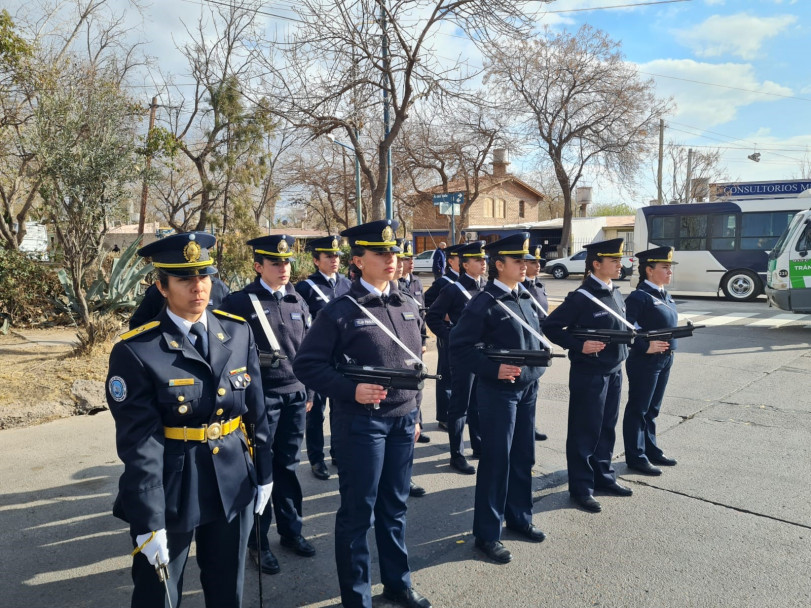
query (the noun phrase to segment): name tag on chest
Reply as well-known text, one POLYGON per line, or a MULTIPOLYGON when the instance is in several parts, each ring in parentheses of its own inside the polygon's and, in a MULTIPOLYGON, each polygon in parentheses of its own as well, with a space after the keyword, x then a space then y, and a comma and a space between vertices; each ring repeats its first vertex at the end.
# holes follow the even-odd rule
POLYGON ((301 320, 302 318, 302 314, 297 312, 291 312, 290 315, 291 319, 294 320, 301 320))
POLYGON ((415 320, 415 314, 411 312, 403 312, 402 315, 404 320, 415 320))
POLYGON ((355 327, 359 327, 372 326, 376 325, 375 322, 370 319, 362 318, 364 319, 355 319, 353 323, 355 327))

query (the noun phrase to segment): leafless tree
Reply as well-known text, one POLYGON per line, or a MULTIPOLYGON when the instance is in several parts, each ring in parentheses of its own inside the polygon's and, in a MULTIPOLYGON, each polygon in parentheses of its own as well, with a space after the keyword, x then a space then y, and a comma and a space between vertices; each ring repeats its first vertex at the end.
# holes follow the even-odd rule
POLYGON ((456 93, 458 86, 473 74, 461 51, 455 58, 445 59, 439 51, 436 34, 441 26, 451 24, 474 39, 481 41, 499 34, 520 37, 528 32, 528 20, 523 10, 538 4, 516 0, 402 0, 391 2, 384 0, 302 0, 293 7, 297 16, 288 39, 274 44, 266 60, 268 75, 267 90, 276 110, 296 127, 308 129, 314 137, 337 131, 355 150, 371 195, 372 219, 384 217, 384 197, 387 185, 388 157, 413 107, 419 100, 456 93), (383 129, 384 98, 390 114, 389 131, 383 129), (370 122, 363 121, 366 116, 379 117, 370 122))
MULTIPOLYGON (((691 162, 691 177, 693 185, 693 191, 688 193, 687 175, 688 153, 688 146, 671 141, 665 144, 663 154, 663 192, 664 202, 688 203, 696 197, 695 184, 701 180, 707 180, 711 183, 728 181, 728 176, 721 166, 721 149, 713 148, 693 151, 691 162)), ((655 167, 652 167, 652 183, 655 184, 655 167)), ((651 192, 651 199, 656 198, 655 192, 651 192)))
POLYGON ((572 213, 571 200, 573 191, 586 169, 606 175, 618 183, 631 183, 643 158, 649 153, 655 122, 669 110, 670 102, 656 99, 652 82, 641 79, 635 67, 624 60, 619 43, 610 39, 608 34, 585 24, 576 33, 544 31, 538 38, 528 41, 507 41, 490 47, 486 82, 504 92, 509 111, 522 121, 526 134, 538 143, 541 162, 551 164, 564 198, 564 220, 561 247, 567 246, 570 238, 572 213))

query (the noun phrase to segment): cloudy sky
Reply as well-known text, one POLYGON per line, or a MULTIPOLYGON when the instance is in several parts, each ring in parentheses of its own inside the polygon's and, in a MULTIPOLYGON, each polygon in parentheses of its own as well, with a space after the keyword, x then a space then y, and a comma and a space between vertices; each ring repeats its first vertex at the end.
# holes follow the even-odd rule
MULTIPOLYGON (((627 60, 636 64, 642 74, 653 79, 659 96, 674 98, 677 111, 667 119, 666 138, 699 150, 708 147, 722 148, 725 169, 732 180, 770 180, 791 179, 799 175, 801 161, 811 154, 811 72, 808 68, 811 0, 557 0, 540 8, 539 25, 575 30, 585 22, 607 32, 611 38, 620 41, 627 60), (747 159, 753 151, 762 154, 759 164, 747 159)), ((163 71, 181 73, 185 65, 175 46, 186 40, 182 22, 193 26, 207 0, 147 0, 147 8, 133 25, 133 35, 146 41, 148 54, 159 58, 163 71)), ((269 32, 281 37, 290 25, 292 0, 267 0, 263 5, 265 23, 269 32)), ((437 34, 433 42, 440 53, 455 56, 469 52, 471 65, 477 62, 476 51, 446 30, 437 34)), ((601 192, 595 192, 595 202, 614 199, 619 195, 605 184, 593 183, 601 192)), ((20 0, 3 0, 12 13, 31 5, 20 0)), ((638 205, 654 195, 653 187, 636 192, 638 205)), ((150 84, 143 83, 145 100, 151 97, 150 84)), ((513 167, 527 169, 517 158, 513 167)), ((112 0, 125 8, 127 0, 112 0)))

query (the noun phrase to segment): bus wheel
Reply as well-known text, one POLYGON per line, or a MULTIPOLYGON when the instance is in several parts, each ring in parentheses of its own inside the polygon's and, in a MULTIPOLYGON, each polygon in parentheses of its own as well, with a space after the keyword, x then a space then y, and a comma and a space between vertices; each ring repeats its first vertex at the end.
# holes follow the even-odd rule
POLYGON ((721 283, 721 288, 726 298, 732 301, 752 301, 758 296, 762 289, 760 280, 756 274, 748 270, 736 270, 725 275, 721 283))

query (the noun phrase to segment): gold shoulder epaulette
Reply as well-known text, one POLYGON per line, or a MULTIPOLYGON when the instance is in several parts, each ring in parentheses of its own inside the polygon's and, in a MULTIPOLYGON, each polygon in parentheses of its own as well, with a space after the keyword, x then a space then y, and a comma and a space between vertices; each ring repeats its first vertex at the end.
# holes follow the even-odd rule
POLYGON ((143 325, 133 329, 120 335, 121 340, 127 340, 132 338, 156 327, 160 326, 160 321, 152 321, 143 325))
POLYGON ((243 317, 226 312, 218 309, 213 309, 213 313, 231 319, 244 323, 248 322, 243 317))

